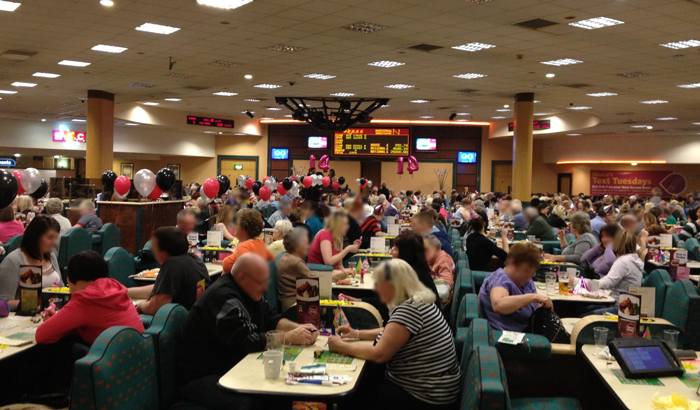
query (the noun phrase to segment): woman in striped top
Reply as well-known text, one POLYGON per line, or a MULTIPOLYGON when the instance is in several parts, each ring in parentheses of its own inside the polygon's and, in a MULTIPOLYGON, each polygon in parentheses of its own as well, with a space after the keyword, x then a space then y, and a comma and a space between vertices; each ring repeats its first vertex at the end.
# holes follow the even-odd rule
POLYGON ((422 284, 409 264, 397 258, 380 264, 373 274, 376 288, 382 302, 388 305, 392 313, 385 328, 369 330, 357 330, 346 327, 338 328, 341 337, 335 336, 328 339, 329 350, 378 363, 386 363, 385 379, 378 390, 383 393, 378 395, 361 395, 367 402, 362 404, 364 410, 393 408, 410 409, 450 409, 457 408, 460 396, 460 384, 461 374, 451 333, 443 316, 435 304, 435 294, 422 284), (374 345, 349 343, 344 339, 375 340, 374 345))

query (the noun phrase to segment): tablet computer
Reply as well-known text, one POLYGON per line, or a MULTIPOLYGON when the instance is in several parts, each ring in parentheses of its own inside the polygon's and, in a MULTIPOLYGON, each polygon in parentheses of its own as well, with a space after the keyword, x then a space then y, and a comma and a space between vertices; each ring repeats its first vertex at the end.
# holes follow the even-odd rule
POLYGON ((680 361, 676 355, 664 341, 660 340, 652 340, 641 338, 618 338, 609 344, 610 351, 617 361, 621 368, 626 378, 633 379, 679 376, 683 375, 684 369, 680 361))

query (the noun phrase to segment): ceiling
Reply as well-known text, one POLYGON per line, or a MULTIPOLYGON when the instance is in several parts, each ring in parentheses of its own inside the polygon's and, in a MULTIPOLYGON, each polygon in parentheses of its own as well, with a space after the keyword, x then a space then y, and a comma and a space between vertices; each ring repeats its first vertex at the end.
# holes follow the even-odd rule
POLYGON ((158 102, 160 107, 204 113, 223 118, 245 118, 241 111, 254 111, 257 119, 264 117, 281 119, 288 111, 269 111, 276 96, 326 96, 338 92, 354 93, 358 97, 391 97, 389 107, 376 111, 374 118, 417 119, 424 116, 444 120, 453 112, 470 114, 459 118, 493 122, 495 117, 512 118, 512 111, 499 112, 519 92, 535 92, 536 114, 565 113, 570 105, 593 107, 585 112, 602 118, 603 124, 580 133, 595 134, 650 132, 630 125, 653 125, 653 132, 698 137, 700 125, 700 89, 683 89, 677 85, 700 82, 700 47, 675 50, 658 44, 700 38, 700 4, 690 0, 496 0, 478 5, 464 0, 258 0, 232 11, 197 4, 196 0, 114 0, 114 7, 101 6, 98 0, 12 0, 23 3, 15 12, 0 12, 0 53, 18 49, 37 53, 23 63, 0 59, 0 90, 17 90, 17 95, 0 95, 0 118, 63 119, 86 115, 86 104, 80 103, 89 88, 115 93, 117 102, 158 102), (625 22, 619 25, 589 31, 567 23, 602 16, 625 22), (182 28, 169 36, 134 30, 146 22, 182 28), (387 28, 370 34, 347 30, 342 27, 359 22, 379 23, 387 28), (558 24, 536 30, 513 26, 530 19, 544 19, 558 24), (496 47, 471 53, 450 48, 474 42, 488 43, 496 47), (98 43, 129 48, 119 55, 90 50, 98 43), (540 63, 563 58, 582 60, 581 64, 557 67, 540 63), (406 63, 395 68, 380 68, 367 65, 380 59, 406 63), (57 65, 62 59, 90 62, 91 66, 80 68, 57 65), (277 44, 304 48, 291 54, 266 49, 277 44), (443 47, 431 52, 408 49, 420 43, 443 47), (336 76, 325 81, 303 77, 313 72, 336 76), (32 77, 34 71, 61 74, 55 79, 32 77), (38 83, 35 88, 17 88, 9 85, 16 81, 38 83), (460 79, 452 76, 467 73, 486 74, 478 79, 460 79), (402 91, 384 87, 395 83, 416 86, 402 91), (604 92, 618 93, 610 97, 590 97, 585 94, 604 92), (254 88, 258 84, 281 84, 279 89, 254 88), (217 60, 236 63, 233 68, 211 64, 217 60), (642 77, 620 77, 620 73, 643 72, 642 77), (669 103, 648 105, 639 101, 664 100, 669 103), (221 91, 238 93, 231 97, 214 96, 221 91), (409 102, 417 98, 431 101, 422 105, 409 102), (154 84, 151 88, 134 86, 130 83, 154 84), (657 121, 661 117, 676 117, 676 121, 657 121), (180 102, 167 102, 164 98, 181 98, 180 102), (169 57, 177 63, 169 70, 169 57))

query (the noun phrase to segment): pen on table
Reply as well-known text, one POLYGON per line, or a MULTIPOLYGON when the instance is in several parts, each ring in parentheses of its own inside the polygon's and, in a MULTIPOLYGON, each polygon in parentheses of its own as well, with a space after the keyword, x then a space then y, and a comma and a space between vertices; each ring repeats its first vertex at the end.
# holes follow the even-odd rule
POLYGON ((310 384, 314 384, 326 386, 334 386, 337 384, 333 382, 325 380, 297 380, 298 383, 310 384))

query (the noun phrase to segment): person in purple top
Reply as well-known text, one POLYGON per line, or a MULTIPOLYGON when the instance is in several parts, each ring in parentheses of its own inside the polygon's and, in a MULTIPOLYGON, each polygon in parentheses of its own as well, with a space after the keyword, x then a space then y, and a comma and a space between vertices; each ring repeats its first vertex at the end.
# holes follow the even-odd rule
POLYGON ((595 273, 602 277, 606 275, 610 270, 617 257, 613 249, 615 236, 621 228, 617 223, 610 223, 600 228, 600 239, 601 243, 585 252, 581 258, 581 263, 586 267, 592 268, 595 273))
POLYGON ((532 279, 540 264, 540 250, 534 245, 530 243, 518 243, 510 247, 505 268, 496 270, 485 279, 479 293, 479 302, 491 327, 498 330, 522 332, 528 331, 531 316, 539 306, 552 309, 552 302, 548 296, 538 294, 532 279))

